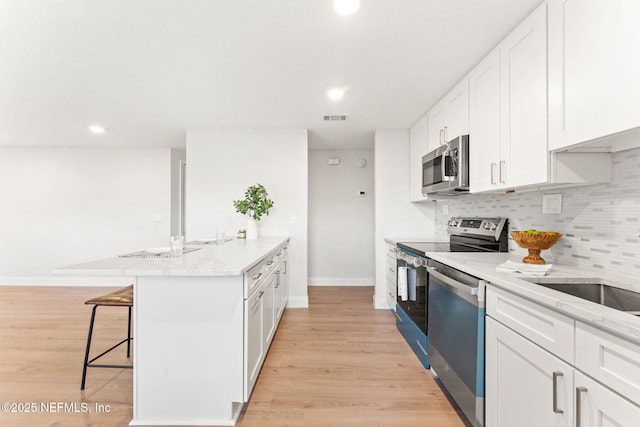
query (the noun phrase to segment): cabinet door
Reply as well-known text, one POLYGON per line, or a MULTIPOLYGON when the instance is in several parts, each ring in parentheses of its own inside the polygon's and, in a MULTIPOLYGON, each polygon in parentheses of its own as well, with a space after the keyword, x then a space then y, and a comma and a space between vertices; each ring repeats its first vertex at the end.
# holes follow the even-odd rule
POLYGON ((444 133, 447 121, 446 99, 443 99, 431 108, 427 114, 428 149, 429 152, 435 149, 445 141, 444 133))
POLYGON ((464 77, 447 95, 446 100, 446 107, 448 111, 448 119, 446 125, 446 141, 449 141, 461 135, 465 135, 469 134, 469 82, 468 77, 464 77))
POLYGON ((469 76, 470 120, 470 191, 474 192, 490 190, 499 188, 498 175, 498 168, 500 160, 500 87, 499 50, 495 48, 481 63, 476 66, 469 76))
POLYGON ((288 302, 289 296, 289 280, 290 276, 289 271, 289 259, 288 254, 285 253, 282 263, 281 272, 281 284, 282 292, 281 290, 282 300, 282 309, 283 313, 286 308, 288 302))
POLYGON ((411 173, 410 183, 411 187, 410 192, 411 201, 421 201, 427 199, 422 193, 422 156, 429 152, 427 140, 428 139, 427 128, 427 117, 425 114, 410 130, 410 175, 411 173))
POLYGON ((265 352, 263 330, 264 304, 264 294, 263 290, 259 290, 252 295, 253 296, 244 302, 245 320, 245 377, 244 398, 247 402, 259 374, 265 352))
POLYGON ((274 329, 276 329, 283 311, 283 298, 282 293, 283 289, 282 282, 282 276, 281 272, 282 266, 281 262, 276 268, 275 274, 276 278, 274 284, 274 325, 275 323, 274 329))
POLYGON ((499 166, 500 180, 510 187, 548 182, 548 164, 549 160, 547 136, 547 6, 544 2, 512 32, 500 45, 501 87, 501 162, 499 166))
POLYGON ((629 401, 621 397, 606 387, 594 381, 576 369, 575 376, 575 383, 576 393, 575 397, 576 423, 576 427, 599 426, 619 426, 630 427, 637 426, 640 421, 640 408, 629 401))
POLYGON ((485 425, 493 427, 539 427, 543 426, 570 427, 573 421, 573 368, 567 364, 488 316, 486 322, 486 356, 485 425))
POLYGON ((275 314, 276 316, 275 307, 275 286, 276 278, 275 274, 271 274, 267 279, 267 283, 264 288, 263 329, 263 335, 265 343, 265 348, 267 348, 273 337, 275 330, 275 314))
POLYGON ((640 126, 640 56, 637 51, 640 44, 640 3, 636 0, 549 0, 549 121, 549 149, 555 150, 640 126))

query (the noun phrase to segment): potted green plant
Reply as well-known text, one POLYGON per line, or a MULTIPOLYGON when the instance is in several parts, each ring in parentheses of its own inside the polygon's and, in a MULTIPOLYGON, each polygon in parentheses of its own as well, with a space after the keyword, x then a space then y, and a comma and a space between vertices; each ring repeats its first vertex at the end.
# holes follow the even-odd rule
POLYGON ((273 200, 269 199, 268 194, 264 186, 259 183, 249 187, 245 192, 244 199, 234 200, 233 204, 237 212, 247 216, 246 239, 256 239, 258 236, 258 222, 264 215, 268 215, 270 210, 274 204, 273 200))

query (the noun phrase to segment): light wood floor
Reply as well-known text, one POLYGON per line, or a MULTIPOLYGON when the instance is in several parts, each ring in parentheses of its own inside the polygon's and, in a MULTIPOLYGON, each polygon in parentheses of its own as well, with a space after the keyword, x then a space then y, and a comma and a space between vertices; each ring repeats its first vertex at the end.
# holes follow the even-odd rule
MULTIPOLYGON (((375 310, 371 307, 373 289, 368 287, 309 287, 310 309, 290 309, 286 310, 251 398, 237 425, 243 427, 299 426, 322 427, 416 426, 433 427, 464 426, 462 421, 428 372, 421 365, 395 327, 394 315, 385 310, 375 310)), ((80 392, 79 387, 90 308, 82 303, 87 299, 111 290, 106 288, 50 287, 0 287, 0 402, 34 403, 38 405, 38 413, 0 413, 0 426, 127 426, 132 416, 132 370, 90 369, 85 392, 80 392), (86 403, 91 412, 42 412, 40 402, 76 404, 81 411, 81 403, 86 403), (95 413, 95 404, 110 405, 110 413, 95 413)), ((106 347, 126 333, 126 309, 99 308, 94 338, 95 349, 106 347)), ((107 361, 125 364, 124 348, 107 361)))

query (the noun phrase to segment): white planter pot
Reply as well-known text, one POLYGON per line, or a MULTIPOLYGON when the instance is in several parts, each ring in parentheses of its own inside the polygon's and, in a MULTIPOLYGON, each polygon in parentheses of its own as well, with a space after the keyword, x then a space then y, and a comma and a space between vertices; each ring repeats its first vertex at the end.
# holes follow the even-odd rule
POLYGON ((247 222, 246 233, 246 239, 256 239, 258 238, 259 230, 259 226, 258 221, 252 218, 248 218, 247 222))

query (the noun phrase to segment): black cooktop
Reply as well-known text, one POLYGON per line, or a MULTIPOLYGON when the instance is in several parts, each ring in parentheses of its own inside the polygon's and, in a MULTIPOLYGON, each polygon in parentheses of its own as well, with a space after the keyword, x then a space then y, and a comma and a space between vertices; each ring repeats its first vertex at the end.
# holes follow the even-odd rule
POLYGON ((450 252, 454 251, 451 244, 448 242, 400 242, 397 244, 398 248, 404 249, 413 253, 424 257, 426 252, 450 252))

